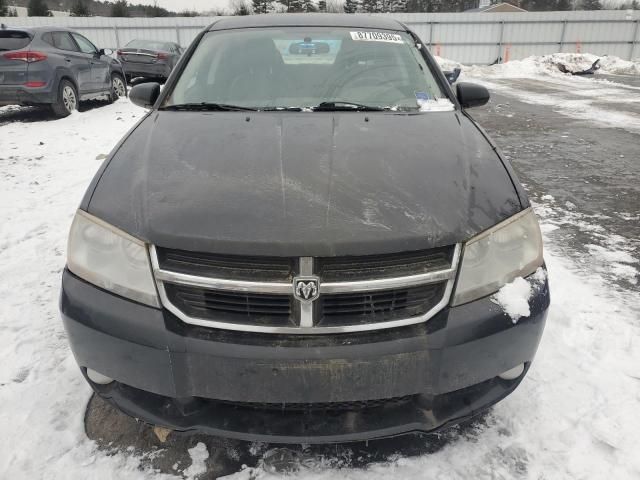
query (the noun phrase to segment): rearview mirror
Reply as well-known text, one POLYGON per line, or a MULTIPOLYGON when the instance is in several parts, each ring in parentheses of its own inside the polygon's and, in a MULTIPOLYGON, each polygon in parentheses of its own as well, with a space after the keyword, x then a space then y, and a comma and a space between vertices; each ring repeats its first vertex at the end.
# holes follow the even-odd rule
POLYGON ((99 50, 99 54, 102 56, 103 55, 109 56, 113 54, 113 50, 106 48, 99 50))
POLYGON ((489 101, 490 97, 489 91, 483 86, 471 83, 462 82, 457 84, 457 98, 463 108, 470 108, 484 105, 489 101))
POLYGON ((134 86, 129 93, 129 98, 134 104, 144 108, 152 108, 159 96, 160 92, 160 84, 155 82, 148 83, 144 83, 134 86))

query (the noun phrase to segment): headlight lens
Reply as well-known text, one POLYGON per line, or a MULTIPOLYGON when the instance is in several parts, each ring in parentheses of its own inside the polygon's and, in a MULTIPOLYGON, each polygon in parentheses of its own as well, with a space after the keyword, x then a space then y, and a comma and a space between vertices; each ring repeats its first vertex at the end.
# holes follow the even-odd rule
POLYGON ((143 242, 79 209, 74 219, 69 236, 67 265, 69 270, 79 277, 95 285, 127 298, 156 307, 160 306, 153 277, 147 249, 143 242))
POLYGON ((452 302, 454 306, 469 302, 493 293, 517 277, 527 276, 535 272, 543 263, 542 238, 537 220, 531 207, 510 218, 475 237, 465 244, 456 291, 452 302))

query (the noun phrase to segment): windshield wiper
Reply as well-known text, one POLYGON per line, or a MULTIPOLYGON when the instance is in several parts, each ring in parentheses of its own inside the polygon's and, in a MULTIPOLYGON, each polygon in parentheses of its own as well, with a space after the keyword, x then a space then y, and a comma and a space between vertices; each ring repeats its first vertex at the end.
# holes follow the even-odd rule
POLYGON ((386 110, 385 108, 376 106, 372 106, 358 103, 343 101, 326 101, 322 102, 315 107, 313 107, 313 111, 382 111, 386 110))
POLYGON ((263 111, 302 111, 303 109, 302 107, 290 106, 268 106, 266 107, 262 107, 258 108, 258 110, 263 111))
POLYGON ((159 108, 162 110, 171 110, 194 111, 255 111, 255 108, 226 104, 216 103, 202 102, 200 103, 189 103, 169 105, 159 108))

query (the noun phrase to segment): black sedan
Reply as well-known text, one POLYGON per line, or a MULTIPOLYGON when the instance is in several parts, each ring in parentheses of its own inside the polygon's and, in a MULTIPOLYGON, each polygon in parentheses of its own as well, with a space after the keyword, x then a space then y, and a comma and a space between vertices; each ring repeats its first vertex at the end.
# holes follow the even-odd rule
POLYGON ((468 113, 469 108, 487 103, 490 95, 484 87, 461 82, 454 92, 422 41, 402 23, 382 16, 276 14, 220 18, 197 37, 163 90, 155 82, 134 86, 130 100, 151 110, 109 156, 88 189, 71 227, 60 305, 70 344, 81 371, 97 394, 131 416, 172 430, 193 430, 258 442, 313 443, 365 440, 417 431, 435 431, 475 416, 511 393, 527 374, 543 331, 549 302, 541 233, 529 200, 510 165, 468 113), (523 308, 517 316, 500 300, 505 296, 523 308))
POLYGON ((183 50, 177 43, 149 40, 137 39, 128 43, 124 48, 117 50, 117 57, 123 65, 126 75, 128 81, 134 78, 139 77, 150 78, 162 80, 166 80, 182 54, 183 50))

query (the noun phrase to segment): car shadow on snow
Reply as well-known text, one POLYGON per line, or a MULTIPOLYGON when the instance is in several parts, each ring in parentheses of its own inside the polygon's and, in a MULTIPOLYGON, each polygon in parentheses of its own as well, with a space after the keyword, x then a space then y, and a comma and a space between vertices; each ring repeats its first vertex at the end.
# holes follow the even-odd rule
MULTIPOLYGON (((0 108, 0 126, 16 122, 27 123, 59 120, 48 107, 40 106, 36 107, 8 106, 0 108)), ((82 113, 86 112, 108 105, 107 101, 101 100, 90 100, 81 103, 78 110, 82 113)))
POLYGON ((122 413, 94 394, 88 403, 85 415, 85 430, 88 437, 96 442, 99 448, 110 455, 119 454, 135 456, 141 459, 140 468, 149 468, 166 474, 186 475, 185 471, 192 465, 192 459, 189 450, 201 443, 207 447, 208 457, 205 462, 206 471, 198 479, 213 479, 247 469, 277 473, 292 473, 307 469, 311 470, 337 468, 363 469, 372 464, 392 461, 405 457, 413 457, 435 453, 461 437, 474 436, 486 425, 486 413, 471 421, 436 434, 414 434, 373 441, 323 445, 281 445, 233 440, 193 433, 170 432, 164 443, 160 441, 153 428, 122 413))

